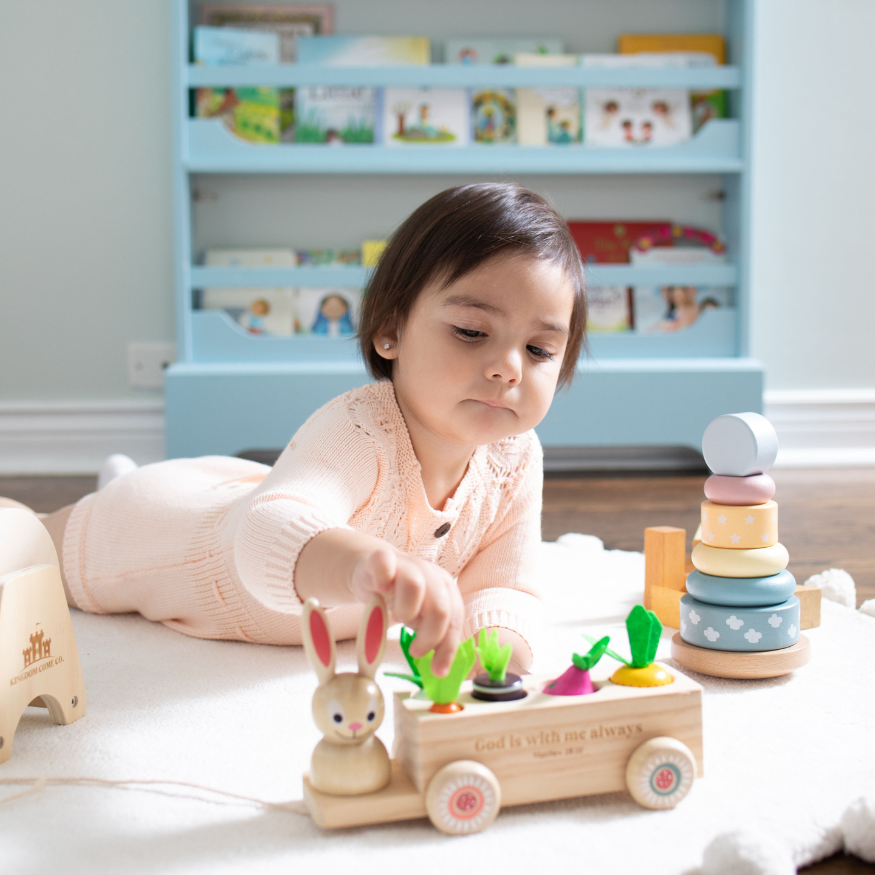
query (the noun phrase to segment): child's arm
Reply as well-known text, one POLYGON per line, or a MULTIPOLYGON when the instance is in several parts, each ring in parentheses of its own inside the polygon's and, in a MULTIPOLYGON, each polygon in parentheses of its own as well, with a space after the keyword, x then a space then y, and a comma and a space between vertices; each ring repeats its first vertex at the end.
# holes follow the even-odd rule
POLYGON ((421 656, 434 648, 433 672, 441 677, 448 672, 462 636, 464 609, 458 587, 450 574, 434 563, 404 553, 378 538, 350 529, 331 529, 314 536, 301 551, 295 569, 295 585, 300 598, 317 597, 323 604, 332 605, 365 601, 374 591, 385 595, 391 613, 396 619, 415 629, 417 636, 411 648, 412 655, 421 656))

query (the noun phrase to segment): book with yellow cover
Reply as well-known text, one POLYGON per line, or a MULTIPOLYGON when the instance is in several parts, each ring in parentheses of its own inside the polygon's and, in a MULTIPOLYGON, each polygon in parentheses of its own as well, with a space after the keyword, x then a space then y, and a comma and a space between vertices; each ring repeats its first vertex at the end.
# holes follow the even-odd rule
MULTIPOLYGON (((721 34, 621 34, 618 39, 618 51, 622 54, 694 52, 706 53, 714 57, 717 64, 722 65, 726 63, 726 44, 721 34)), ((694 131, 698 131, 711 118, 726 118, 728 114, 726 91, 716 90, 703 92, 695 91, 691 92, 691 104, 694 131)))

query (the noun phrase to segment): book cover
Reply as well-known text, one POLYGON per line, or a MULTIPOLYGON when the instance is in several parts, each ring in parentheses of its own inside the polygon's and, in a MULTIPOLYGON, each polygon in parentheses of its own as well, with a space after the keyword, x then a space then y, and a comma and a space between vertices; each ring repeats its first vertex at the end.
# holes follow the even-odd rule
POLYGON ((362 254, 360 250, 314 249, 297 249, 296 254, 298 266, 321 266, 328 267, 351 266, 360 266, 362 262, 362 254))
POLYGON ((350 337, 355 334, 361 297, 360 289, 338 288, 299 288, 295 294, 295 316, 294 323, 296 333, 338 337, 350 337))
POLYGON ((297 89, 295 97, 295 141, 301 143, 324 143, 330 145, 348 143, 373 143, 375 139, 375 130, 377 106, 377 89, 370 87, 330 86, 305 86, 297 89))
POLYGON ((475 142, 489 144, 508 144, 516 142, 517 118, 516 93, 514 89, 487 89, 485 90, 472 90, 470 94, 471 120, 475 142))
MULTIPOLYGON (((659 286, 641 286, 633 289, 633 314, 635 333, 671 333, 691 327, 707 309, 729 307, 733 304, 732 290, 725 287, 679 285, 659 286)), ((725 251, 717 252, 710 248, 681 246, 677 247, 655 246, 644 251, 633 247, 630 254, 631 263, 637 266, 667 266, 713 264, 724 264, 728 260, 725 251)))
POLYGON ((252 31, 242 29, 199 26, 194 28, 194 62, 198 64, 217 65, 276 64, 280 62, 280 39, 277 33, 252 31))
POLYGON ((320 64, 324 66, 370 66, 425 65, 430 63, 430 41, 424 37, 349 36, 344 35, 314 36, 298 39, 298 59, 300 63, 320 64))
POLYGON ((464 146, 470 143, 470 123, 468 99, 466 89, 416 88, 385 88, 382 97, 382 139, 385 145, 402 147, 420 144, 439 144, 451 146, 464 146))
POLYGON ((587 301, 588 307, 586 328, 588 332, 611 333, 629 332, 632 327, 631 290, 623 286, 604 286, 587 288, 587 301))
POLYGON ((551 38, 494 38, 475 37, 471 38, 451 38, 444 43, 444 59, 447 64, 509 64, 514 62, 514 56, 519 53, 558 54, 562 52, 563 46, 561 39, 551 38))
MULTIPOLYGON (((718 34, 622 34, 618 39, 618 51, 624 55, 632 55, 640 53, 704 53, 714 58, 715 64, 722 65, 726 63, 726 48, 724 38, 718 34)), ((711 118, 726 118, 728 114, 728 101, 727 92, 722 90, 694 91, 690 95, 694 129, 696 131, 711 118)))
POLYGON ((639 148, 672 146, 689 140, 692 135, 692 116, 688 91, 681 89, 617 88, 587 88, 584 93, 584 140, 589 146, 616 148, 639 148))
MULTIPOLYGON (((199 305, 201 309, 222 309, 245 330, 254 335, 291 335, 294 330, 294 289, 281 287, 261 288, 234 287, 230 288, 206 288, 201 291, 199 305)), ((291 249, 212 249, 205 252, 204 265, 212 267, 293 267, 298 262, 294 253, 291 249)))
MULTIPOLYGON (((549 88, 517 88, 517 136, 519 145, 562 145, 580 142, 581 135, 580 90, 573 87, 553 87, 549 88)), ((514 65, 526 67, 561 67, 576 66, 580 63, 577 55, 559 54, 519 53, 514 56, 514 65)))
POLYGON ((207 3, 201 6, 200 24, 216 27, 232 27, 238 29, 276 33, 280 40, 280 62, 293 64, 297 59, 297 40, 301 37, 319 34, 331 34, 333 30, 333 6, 329 4, 300 4, 290 3, 253 5, 239 4, 207 3))
POLYGON ((592 264, 629 263, 631 249, 636 240, 655 228, 669 224, 667 219, 655 219, 651 221, 625 221, 621 220, 599 221, 572 220, 567 223, 572 236, 579 250, 584 263, 592 264))

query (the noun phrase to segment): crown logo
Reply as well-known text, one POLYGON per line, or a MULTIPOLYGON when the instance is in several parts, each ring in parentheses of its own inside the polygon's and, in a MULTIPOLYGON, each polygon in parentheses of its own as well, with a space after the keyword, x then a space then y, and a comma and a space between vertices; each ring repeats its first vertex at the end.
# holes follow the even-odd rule
MULTIPOLYGON (((30 646, 22 651, 24 659, 24 667, 26 668, 34 663, 51 656, 51 638, 45 638, 43 631, 37 629, 34 634, 29 636, 30 646)), ((41 624, 37 623, 37 627, 41 624)))

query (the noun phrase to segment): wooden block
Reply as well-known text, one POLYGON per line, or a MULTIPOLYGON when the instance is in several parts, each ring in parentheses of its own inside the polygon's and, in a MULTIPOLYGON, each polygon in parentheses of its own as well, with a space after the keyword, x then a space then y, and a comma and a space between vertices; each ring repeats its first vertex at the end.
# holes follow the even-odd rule
POLYGON ((457 760, 474 760, 489 768, 500 782, 502 806, 626 790, 625 768, 633 752, 649 738, 668 736, 687 744, 696 759, 698 774, 702 774, 701 686, 671 668, 660 666, 675 678, 669 685, 648 688, 622 687, 606 681, 596 681, 597 692, 589 695, 563 697, 543 694, 542 689, 555 677, 531 675, 524 678, 526 699, 492 704, 472 698, 470 680, 464 683, 458 700, 465 708, 455 715, 431 714, 429 700, 405 694, 395 694, 395 755, 416 788, 424 794, 433 776, 446 764, 457 760))
POLYGON ((652 611, 651 588, 657 586, 680 591, 685 590, 685 543, 686 533, 684 529, 672 527, 650 527, 645 529, 644 542, 645 564, 645 578, 644 607, 652 611))
POLYGON ((426 807, 424 798, 404 774, 399 763, 394 758, 391 762, 390 782, 379 791, 360 796, 343 796, 324 793, 317 790, 312 786, 308 774, 303 775, 304 801, 315 823, 325 829, 342 828, 387 822, 416 819, 426 817, 426 807))
POLYGON ((684 641, 679 632, 674 634, 671 644, 672 658, 678 663, 688 669, 710 676, 741 679, 769 678, 787 674, 805 665, 810 659, 810 642, 803 634, 793 646, 777 650, 757 652, 742 652, 718 651, 697 647, 684 641))
POLYGON ((803 629, 815 628, 821 626, 821 614, 822 592, 819 588, 810 586, 798 585, 795 590, 795 595, 800 599, 801 607, 800 628, 803 629))
POLYGON ((673 628, 680 628, 680 600, 687 592, 664 587, 651 587, 651 609, 663 625, 673 628))

